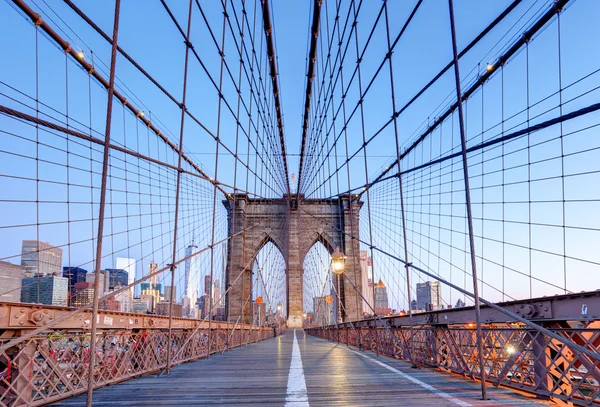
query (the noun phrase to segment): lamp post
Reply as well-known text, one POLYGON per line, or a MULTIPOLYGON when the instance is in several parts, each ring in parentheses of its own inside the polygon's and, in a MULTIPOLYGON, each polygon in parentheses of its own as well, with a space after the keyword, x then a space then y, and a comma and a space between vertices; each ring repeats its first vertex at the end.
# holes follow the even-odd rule
POLYGON ((335 275, 339 275, 343 274, 345 266, 345 261, 346 257, 343 252, 342 253, 338 245, 336 248, 334 252, 332 253, 331 258, 332 266, 332 270, 335 275))

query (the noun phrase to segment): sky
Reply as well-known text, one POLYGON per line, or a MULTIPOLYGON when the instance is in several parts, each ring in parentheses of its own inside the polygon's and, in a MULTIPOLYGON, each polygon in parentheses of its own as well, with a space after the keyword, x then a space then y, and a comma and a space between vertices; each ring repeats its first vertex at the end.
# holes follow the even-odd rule
MULTIPOLYGON (((597 112, 501 146, 472 154, 471 183, 482 294, 495 301, 598 288, 599 259, 593 243, 598 241, 598 177, 597 112)), ((211 177, 225 184, 265 197, 279 197, 284 189, 279 169, 279 148, 262 28, 254 25, 254 1, 245 2, 250 23, 244 27, 246 45, 255 37, 257 59, 244 53, 246 68, 239 78, 241 2, 228 3, 229 21, 222 39, 223 13, 221 1, 194 3, 190 40, 202 64, 190 53, 186 106, 194 118, 186 116, 183 134, 185 153, 211 177), (262 114, 248 89, 260 83, 264 102, 262 114), (221 60, 217 48, 225 40, 221 104, 218 95, 221 60), (250 65, 262 74, 248 82, 250 65), (235 83, 240 83, 241 103, 239 107, 235 83), (237 150, 239 159, 224 149, 237 150)), ((64 247, 63 263, 93 269, 102 157, 101 147, 0 115, 0 214, 0 258, 18 264, 21 240, 38 238, 64 247)), ((598 102, 600 55, 595 19, 600 11, 600 4, 593 0, 572 0, 561 17, 561 56, 558 60, 558 23, 555 19, 497 73, 467 102, 465 123, 469 146, 527 126, 535 124, 598 102)), ((36 36, 35 29, 9 1, 0 3, 0 37, 13 39, 1 43, 0 104, 49 120, 101 139, 105 132, 106 92, 41 32, 36 36)), ((362 153, 363 133, 368 140, 392 115, 388 65, 375 79, 360 110, 347 122, 347 134, 341 131, 345 121, 340 113, 333 133, 331 115, 318 127, 320 82, 329 77, 326 67, 328 28, 333 32, 335 1, 324 1, 308 146, 316 153, 301 190, 309 197, 324 197, 362 186, 390 164, 396 153, 393 126, 388 126, 368 145, 366 164, 362 153), (338 157, 328 156, 319 143, 326 133, 329 146, 338 135, 338 157), (360 153, 335 177, 328 171, 346 160, 346 151, 360 153)), ((138 258, 138 277, 152 260, 164 267, 171 262, 176 171, 113 151, 111 158, 105 249, 102 268, 111 268, 118 257, 138 258)), ((409 173, 404 179, 409 247, 413 263, 471 291, 460 159, 409 173)), ((301 138, 311 10, 311 1, 271 1, 291 189, 296 191, 301 138)), ((182 100, 185 47, 182 36, 160 2, 123 1, 118 44, 177 100, 182 100)), ((401 107, 452 59, 447 3, 443 1, 425 0, 393 53, 396 104, 401 107)), ((226 212, 210 183, 188 174, 183 175, 177 255, 181 259, 192 241, 201 248, 227 236, 226 212)), ((541 0, 525 0, 460 61, 462 85, 468 88, 552 2, 541 0)), ((179 144, 182 111, 121 55, 117 58, 117 87, 172 143, 179 144)), ((107 78, 111 47, 62 1, 33 0, 26 2, 107 78)), ((397 256, 404 255, 397 179, 373 186, 369 195, 376 245, 397 256)), ((453 73, 451 69, 397 119, 400 147, 407 147, 455 98, 453 73)), ((113 142, 176 167, 177 156, 120 104, 115 104, 111 130, 113 142)), ((508 1, 455 0, 458 50, 463 48, 508 5, 508 1)), ((402 163, 403 171, 458 150, 459 119, 452 115, 402 163)), ((407 299, 402 265, 379 253, 374 260, 375 275, 388 283, 393 308, 405 308, 407 299)), ((387 53, 385 25, 377 23, 361 64, 362 86, 366 86, 387 53)), ((359 49, 363 49, 383 1, 362 1, 357 25, 359 49)), ((112 33, 113 7, 103 3, 74 1, 104 32, 112 33)), ((348 91, 345 100, 348 116, 359 99, 359 81, 350 82, 356 59, 353 38, 342 70, 348 91)), ((395 38, 417 1, 388 1, 390 33, 395 38)), ((183 31, 187 23, 187 1, 166 1, 183 31)), ((368 239, 368 205, 361 212, 361 238, 368 239)), ((211 272, 209 251, 201 253, 200 274, 211 272)), ((454 304, 461 295, 446 287, 443 294, 448 304, 454 304)), ((341 83, 332 93, 334 109, 342 106, 341 83)), ((224 281, 220 249, 211 264, 224 281)), ((183 264, 177 272, 178 292, 182 293, 183 264)), ((420 273, 413 274, 413 283, 430 279, 420 273)), ((282 264, 263 254, 264 263, 282 264)), ((271 277, 274 284, 281 270, 274 270, 271 277)), ((343 2, 340 14, 346 13, 349 2, 343 2)), ((186 162, 183 169, 195 172, 186 162)))

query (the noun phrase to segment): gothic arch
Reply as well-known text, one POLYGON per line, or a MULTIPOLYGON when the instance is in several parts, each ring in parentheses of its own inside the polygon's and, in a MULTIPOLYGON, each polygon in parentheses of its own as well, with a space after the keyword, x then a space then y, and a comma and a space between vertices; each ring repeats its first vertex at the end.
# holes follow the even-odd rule
POLYGON ((271 242, 279 251, 283 255, 285 260, 284 250, 282 249, 283 245, 275 239, 273 237, 269 232, 263 232, 262 235, 252 241, 253 246, 251 249, 252 256, 251 257, 251 262, 249 262, 251 268, 256 258, 261 250, 267 243, 271 242))

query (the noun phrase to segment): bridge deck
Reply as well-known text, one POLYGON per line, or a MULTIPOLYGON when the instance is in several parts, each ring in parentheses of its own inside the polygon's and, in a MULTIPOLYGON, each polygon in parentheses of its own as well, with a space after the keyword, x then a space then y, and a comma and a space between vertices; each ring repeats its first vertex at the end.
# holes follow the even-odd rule
MULTIPOLYGON (((351 350, 345 346, 323 341, 296 331, 297 347, 294 343, 294 331, 288 330, 284 335, 202 360, 175 367, 169 376, 148 376, 94 391, 94 405, 127 406, 187 406, 218 405, 358 406, 540 406, 544 404, 526 396, 503 389, 490 388, 490 401, 480 401, 479 384, 430 369, 411 369, 407 363, 383 356, 377 357, 374 353, 351 350)), ((63 401, 55 406, 81 406, 85 404, 85 395, 63 401)))

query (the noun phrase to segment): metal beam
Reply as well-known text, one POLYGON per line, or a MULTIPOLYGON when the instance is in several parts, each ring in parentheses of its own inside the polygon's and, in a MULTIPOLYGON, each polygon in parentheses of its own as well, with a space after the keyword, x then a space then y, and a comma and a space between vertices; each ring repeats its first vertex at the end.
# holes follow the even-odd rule
MULTIPOLYGON (((553 296, 497 303, 502 308, 537 323, 543 322, 566 321, 578 321, 582 322, 600 320, 600 291, 585 292, 553 296)), ((470 306, 429 312, 413 313, 414 325, 467 325, 475 322, 474 307, 470 306)), ((507 323, 513 323, 517 321, 507 316, 507 314, 486 305, 481 304, 481 321, 486 324, 507 323)), ((411 326, 408 315, 398 316, 380 317, 387 325, 396 327, 411 326)), ((355 327, 363 327, 372 326, 374 322, 381 324, 378 319, 371 318, 353 323, 355 327)), ((337 324, 341 327, 350 327, 350 324, 337 324)))

